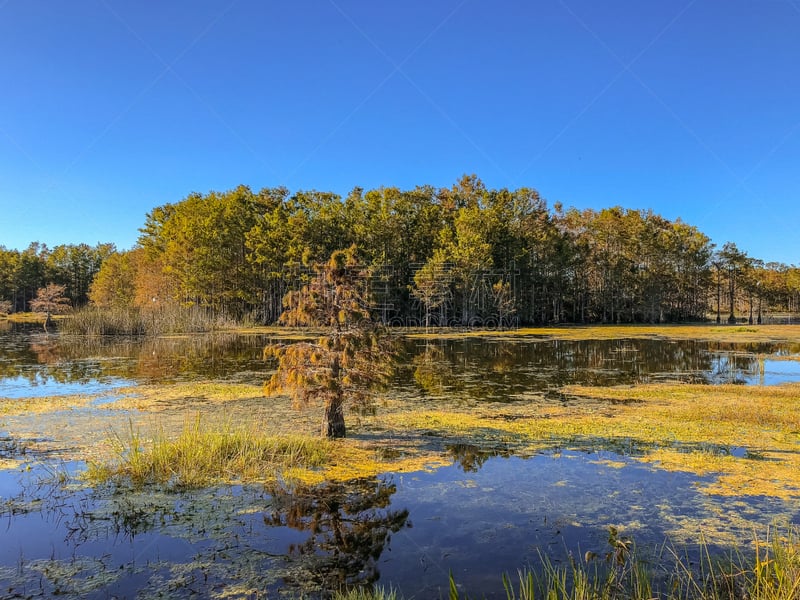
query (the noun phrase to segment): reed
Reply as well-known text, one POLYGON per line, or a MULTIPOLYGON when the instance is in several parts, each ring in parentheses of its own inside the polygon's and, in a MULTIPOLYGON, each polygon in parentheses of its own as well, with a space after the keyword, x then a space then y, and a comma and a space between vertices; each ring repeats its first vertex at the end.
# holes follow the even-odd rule
POLYGON ((90 306, 74 311, 69 319, 65 320, 59 327, 60 331, 67 334, 96 336, 111 335, 141 335, 147 332, 142 313, 137 309, 102 309, 90 306))
MULTIPOLYGON (((630 541, 620 537, 613 530, 609 536, 610 552, 601 558, 589 553, 581 561, 573 560, 567 565, 555 565, 546 557, 541 558, 542 565, 539 569, 526 568, 518 571, 515 581, 505 573, 500 579, 508 600, 800 600, 800 541, 794 528, 783 534, 771 527, 764 541, 756 539, 752 549, 748 551, 737 550, 724 558, 716 558, 705 544, 701 543, 701 560, 697 563, 680 554, 673 548, 662 550, 663 554, 655 558, 643 556, 630 541)), ((334 600, 402 600, 396 590, 374 589, 361 589, 334 594, 334 600)), ((438 595, 449 600, 469 600, 469 595, 461 591, 451 573, 445 592, 438 595)))
POLYGON ((152 335, 182 333, 196 333, 234 329, 240 326, 238 322, 227 315, 215 313, 209 310, 195 306, 186 307, 176 306, 147 310, 135 308, 101 308, 93 306, 87 306, 74 312, 60 324, 60 330, 67 334, 96 336, 115 335, 152 335))
POLYGON ((382 587, 377 587, 373 589, 357 588, 342 592, 337 593, 333 595, 334 600, 400 600, 395 590, 391 589, 388 590, 382 587))
POLYGON ((769 529, 765 539, 755 538, 751 551, 735 549, 725 558, 713 557, 704 544, 700 569, 692 569, 688 560, 678 558, 673 550, 676 568, 673 580, 673 594, 668 598, 681 598, 704 600, 800 600, 800 544, 796 528, 790 527, 784 534, 774 527, 769 529))

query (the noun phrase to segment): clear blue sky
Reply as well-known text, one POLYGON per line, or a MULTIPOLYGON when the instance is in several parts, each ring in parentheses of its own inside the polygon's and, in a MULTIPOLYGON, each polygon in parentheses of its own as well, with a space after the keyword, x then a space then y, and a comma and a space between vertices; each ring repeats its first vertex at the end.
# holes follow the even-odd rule
POLYGON ((719 245, 729 240, 758 259, 800 263, 800 0, 452 0, 393 2, 378 0, 164 0, 0 0, 0 245, 22 249, 35 239, 48 244, 111 241, 121 248, 132 247, 148 210, 196 191, 225 190, 238 185, 329 190, 345 195, 352 187, 450 185, 463 173, 476 173, 490 188, 533 186, 552 204, 599 208, 616 205, 648 209, 695 225, 719 245))

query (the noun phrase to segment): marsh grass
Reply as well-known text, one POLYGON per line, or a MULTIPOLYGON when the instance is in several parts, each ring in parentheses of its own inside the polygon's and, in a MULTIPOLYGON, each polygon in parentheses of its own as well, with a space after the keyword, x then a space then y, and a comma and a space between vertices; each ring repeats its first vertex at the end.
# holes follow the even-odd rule
POLYGON ((119 460, 114 463, 89 463, 86 476, 90 482, 129 481, 134 485, 161 484, 176 488, 195 488, 221 483, 268 481, 278 478, 284 471, 294 468, 312 469, 324 465, 333 453, 332 443, 324 439, 292 435, 263 435, 254 427, 219 425, 207 428, 198 415, 194 420, 188 421, 177 437, 169 438, 163 431, 158 431, 151 440, 144 440, 131 422, 127 437, 116 436, 119 460))
MULTIPOLYGON (((514 578, 505 573, 499 578, 498 589, 502 586, 507 600, 798 600, 800 596, 800 545, 796 529, 790 528, 784 535, 774 528, 769 529, 765 540, 756 539, 751 551, 737 550, 725 557, 716 557, 705 543, 700 544, 701 559, 693 560, 671 547, 661 547, 658 556, 652 557, 640 552, 631 540, 622 536, 613 528, 609 528, 609 551, 601 556, 588 551, 581 559, 571 559, 568 564, 556 565, 545 555, 540 556, 541 566, 536 569, 529 567, 519 570, 514 578)), ((395 591, 376 588, 372 590, 360 589, 334 594, 334 600, 401 600, 395 591)), ((462 591, 451 574, 448 580, 445 596, 450 600, 469 600, 469 591, 462 591)))
POLYGON ((769 529, 764 540, 755 537, 753 546, 749 551, 735 549, 726 557, 714 557, 705 544, 701 545, 702 557, 698 568, 694 568, 688 559, 680 557, 674 549, 670 549, 675 565, 670 582, 671 592, 667 598, 698 600, 797 600, 800 596, 800 542, 796 528, 790 527, 784 534, 774 527, 769 529))
MULTIPOLYGON (((670 547, 667 558, 656 560, 640 555, 634 547, 626 545, 624 550, 613 551, 602 560, 594 557, 561 566, 553 565, 545 556, 542 569, 535 572, 530 569, 519 571, 516 586, 506 574, 502 578, 507 600, 797 600, 800 596, 800 546, 794 533, 782 537, 774 531, 763 544, 756 541, 755 548, 749 556, 738 550, 726 558, 714 557, 706 545, 701 546, 702 557, 697 565, 670 547)), ((451 596, 449 600, 458 600, 458 596, 451 596)))
POLYGON ((197 488, 220 484, 237 484, 284 481, 314 485, 329 481, 348 481, 387 472, 406 473, 431 470, 450 462, 447 458, 414 452, 413 448, 387 453, 377 451, 374 446, 353 440, 331 440, 311 435, 271 434, 254 425, 234 425, 230 423, 207 424, 198 416, 185 420, 182 429, 172 436, 166 428, 158 428, 146 438, 131 420, 124 435, 113 432, 111 442, 117 459, 89 461, 83 478, 91 485, 107 483, 124 486, 128 483, 138 487, 153 484, 175 489, 197 488))
POLYGON ((61 325, 60 329, 63 333, 79 335, 99 336, 106 335, 141 335, 148 332, 143 313, 137 309, 102 309, 90 306, 73 312, 70 319, 61 325))
POLYGON ((225 314, 218 314, 197 306, 185 307, 176 306, 145 310, 134 308, 99 308, 92 305, 73 311, 69 318, 60 323, 59 328, 63 333, 75 335, 101 336, 116 335, 152 335, 182 333, 195 333, 236 329, 241 324, 225 314))

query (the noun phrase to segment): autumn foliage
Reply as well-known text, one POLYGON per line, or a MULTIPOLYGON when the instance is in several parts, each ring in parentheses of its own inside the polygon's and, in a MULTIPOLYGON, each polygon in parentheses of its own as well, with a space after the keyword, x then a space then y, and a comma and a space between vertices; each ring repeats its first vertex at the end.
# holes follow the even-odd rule
POLYGON ((368 287, 362 270, 356 263, 352 249, 334 252, 328 262, 317 266, 310 282, 298 291, 287 294, 280 322, 288 326, 317 328, 323 333, 315 341, 270 345, 265 348, 264 356, 278 360, 277 370, 265 386, 266 394, 288 393, 298 409, 316 403, 324 405, 322 435, 329 437, 345 437, 344 409, 346 404, 363 407, 369 404, 374 388, 389 378, 394 355, 391 341, 384 329, 372 318, 368 287))
POLYGON ((23 251, 0 247, 0 301, 11 302, 11 312, 26 312, 38 289, 52 283, 66 286, 65 295, 76 309, 90 302, 102 310, 134 309, 148 312, 190 307, 244 322, 275 323, 283 311, 283 298, 319 264, 326 264, 334 251, 356 244, 358 264, 368 266, 381 285, 372 287, 384 324, 427 326, 499 326, 589 323, 683 322, 715 317, 739 320, 800 311, 800 267, 762 262, 730 243, 717 247, 703 232, 679 219, 670 220, 649 210, 618 207, 579 210, 556 203, 550 208, 534 188, 488 189, 476 175, 466 175, 445 189, 424 185, 405 190, 389 186, 370 189, 356 187, 346 196, 315 190, 291 191, 281 186, 254 191, 243 185, 223 192, 196 193, 154 208, 146 215, 136 247, 118 253, 112 244, 48 246, 35 242, 23 251))

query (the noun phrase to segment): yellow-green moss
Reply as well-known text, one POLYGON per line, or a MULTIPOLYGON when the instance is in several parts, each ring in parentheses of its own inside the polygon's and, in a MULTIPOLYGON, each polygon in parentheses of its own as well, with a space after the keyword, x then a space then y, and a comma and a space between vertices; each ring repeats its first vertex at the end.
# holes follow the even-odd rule
POLYGON ((99 397, 99 395, 92 395, 77 394, 73 395, 15 398, 0 397, 0 415, 37 414, 67 410, 87 406, 99 397))
POLYGON ((661 469, 688 471, 700 476, 715 475, 713 482, 703 485, 702 490, 711 494, 740 495, 768 495, 787 499, 800 497, 800 383, 770 387, 720 386, 665 384, 615 388, 568 386, 561 391, 576 398, 570 405, 515 404, 501 408, 439 409, 377 414, 370 424, 390 437, 401 435, 494 447, 503 446, 522 455, 553 448, 599 449, 609 448, 661 469))
POLYGON ((258 385, 210 381, 149 385, 120 388, 114 391, 114 395, 120 398, 107 406, 112 409, 135 409, 141 411, 153 412, 178 408, 182 405, 204 403, 219 403, 240 401, 248 399, 263 398, 263 387, 258 385))
POLYGON ((702 325, 597 325, 593 326, 579 326, 524 328, 511 330, 476 330, 461 331, 449 329, 438 330, 433 333, 414 333, 410 337, 437 339, 447 339, 478 337, 508 338, 513 339, 532 337, 572 340, 588 340, 653 338, 706 340, 740 342, 764 342, 775 341, 800 342, 800 325, 760 325, 741 327, 734 326, 702 325))

